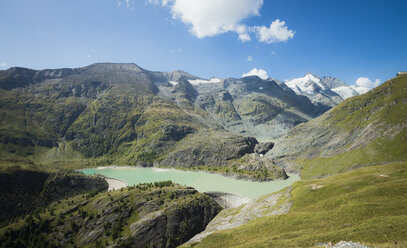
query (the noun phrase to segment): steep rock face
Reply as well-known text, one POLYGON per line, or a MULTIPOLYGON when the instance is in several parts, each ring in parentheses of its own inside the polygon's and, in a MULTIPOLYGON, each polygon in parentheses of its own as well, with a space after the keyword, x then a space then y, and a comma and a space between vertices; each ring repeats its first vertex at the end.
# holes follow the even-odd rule
POLYGON ((137 247, 141 247, 147 244, 151 247, 176 247, 189 239, 189 238, 203 230, 212 218, 214 218, 221 208, 212 202, 212 199, 201 196, 193 202, 181 207, 175 206, 165 210, 159 210, 147 214, 142 218, 136 222, 130 225, 131 239, 133 244, 137 247))
POLYGON ((258 142, 255 138, 234 135, 226 132, 221 132, 208 131, 199 133, 189 136, 179 144, 176 150, 168 155, 160 164, 164 166, 185 167, 201 166, 205 165, 214 167, 219 166, 226 166, 228 160, 239 158, 248 153, 253 153, 255 146, 258 142))
POLYGON ((91 194, 69 198, 53 204, 47 209, 39 213, 41 219, 29 216, 24 220, 19 220, 20 224, 17 228, 13 228, 5 234, 0 235, 0 241, 12 248, 18 241, 34 245, 38 240, 41 236, 41 242, 46 242, 54 247, 62 247, 74 245, 80 247, 92 245, 107 247, 175 247, 185 242, 204 229, 211 219, 215 217, 222 209, 212 198, 198 192, 193 188, 174 185, 169 181, 150 184, 143 184, 108 193, 91 194), (33 230, 29 236, 20 235, 30 229, 33 230), (21 238, 7 239, 16 236, 21 238))
POLYGON ((256 153, 264 155, 265 154, 269 151, 274 147, 274 143, 272 142, 262 142, 264 143, 260 143, 256 145, 255 150, 256 153))
POLYGON ((89 177, 81 174, 57 173, 50 173, 39 171, 13 169, 12 171, 0 173, 0 222, 26 213, 38 207, 42 207, 46 206, 52 202, 68 197, 93 191, 96 192, 106 191, 108 187, 107 183, 104 179, 96 177, 89 177))
POLYGON ((183 168, 204 170, 212 172, 219 172, 227 176, 258 181, 267 181, 279 179, 286 179, 287 175, 284 170, 275 165, 271 159, 265 157, 261 154, 270 149, 272 143, 263 143, 260 147, 258 142, 255 138, 242 136, 223 131, 209 131, 207 130, 189 135, 178 144, 176 148, 162 159, 157 165, 168 167, 183 167, 183 168), (260 153, 255 153, 256 147, 260 153))

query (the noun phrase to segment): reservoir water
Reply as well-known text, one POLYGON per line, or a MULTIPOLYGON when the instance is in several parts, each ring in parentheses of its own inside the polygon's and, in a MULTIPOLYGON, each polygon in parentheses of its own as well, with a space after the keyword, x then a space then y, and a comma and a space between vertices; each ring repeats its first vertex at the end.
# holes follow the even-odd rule
POLYGON ((128 183, 128 185, 135 185, 142 183, 170 180, 179 184, 193 187, 201 192, 216 191, 241 194, 251 199, 255 199, 260 196, 278 191, 290 185, 296 181, 300 180, 299 176, 291 175, 287 180, 279 180, 267 182, 254 182, 235 179, 217 174, 203 172, 189 171, 185 171, 173 169, 147 168, 127 167, 101 167, 81 170, 83 173, 88 175, 99 174, 109 177, 120 179, 128 183))

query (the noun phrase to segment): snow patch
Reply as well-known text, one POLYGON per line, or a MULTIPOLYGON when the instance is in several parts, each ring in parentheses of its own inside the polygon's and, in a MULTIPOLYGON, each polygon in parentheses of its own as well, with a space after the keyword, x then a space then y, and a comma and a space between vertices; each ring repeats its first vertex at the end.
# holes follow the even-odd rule
POLYGON ((214 83, 220 83, 222 80, 218 78, 212 78, 209 80, 201 79, 191 80, 187 80, 193 85, 203 84, 214 83))
POLYGON ((169 81, 170 84, 174 86, 178 84, 178 82, 174 81, 169 81))
POLYGON ((344 100, 348 98, 353 96, 358 95, 358 92, 353 89, 349 86, 343 86, 339 87, 330 89, 342 97, 344 100))
POLYGON ((363 94, 369 91, 370 89, 368 88, 355 85, 351 86, 349 86, 360 94, 363 94))

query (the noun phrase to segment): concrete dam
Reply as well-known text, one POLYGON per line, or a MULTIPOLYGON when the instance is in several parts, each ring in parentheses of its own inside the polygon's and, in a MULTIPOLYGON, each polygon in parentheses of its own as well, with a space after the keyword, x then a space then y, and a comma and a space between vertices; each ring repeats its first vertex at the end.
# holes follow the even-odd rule
POLYGON ((221 192, 212 191, 210 192, 205 192, 203 193, 207 195, 214 199, 218 204, 225 208, 232 208, 240 206, 247 203, 251 201, 251 199, 250 199, 245 196, 238 194, 233 193, 221 192))

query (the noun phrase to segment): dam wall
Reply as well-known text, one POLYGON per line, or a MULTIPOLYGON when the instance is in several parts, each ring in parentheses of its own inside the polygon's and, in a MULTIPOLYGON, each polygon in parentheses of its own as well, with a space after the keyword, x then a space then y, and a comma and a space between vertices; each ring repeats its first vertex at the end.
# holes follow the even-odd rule
POLYGON ((212 191, 210 192, 205 192, 203 193, 207 195, 214 199, 218 204, 225 208, 232 208, 240 206, 247 203, 251 201, 251 199, 250 199, 245 196, 238 194, 233 193, 221 192, 212 191))

